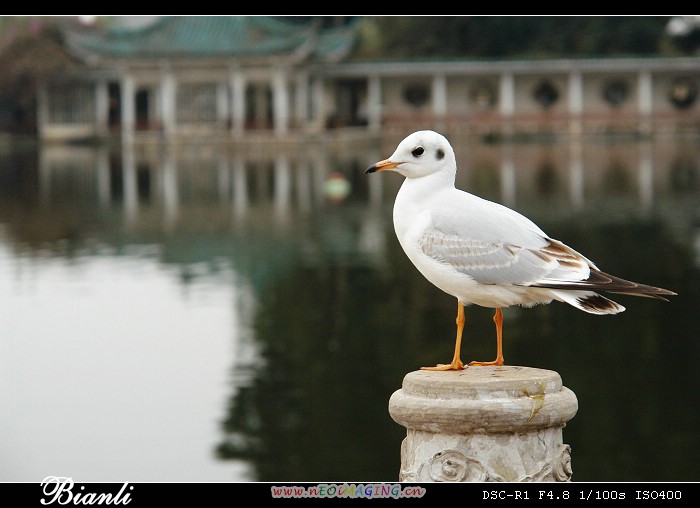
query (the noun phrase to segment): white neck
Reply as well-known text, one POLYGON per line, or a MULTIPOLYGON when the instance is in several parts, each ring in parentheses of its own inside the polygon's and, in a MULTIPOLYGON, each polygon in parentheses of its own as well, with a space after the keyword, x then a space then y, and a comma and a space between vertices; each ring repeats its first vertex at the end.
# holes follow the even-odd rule
POLYGON ((438 172, 418 178, 406 178, 403 183, 397 194, 394 206, 393 222, 396 231, 399 235, 415 221, 417 216, 425 209, 426 203, 434 199, 436 195, 445 190, 454 189, 454 175, 450 175, 449 172, 438 172), (399 207, 403 210, 401 215, 397 215, 396 211, 399 207))

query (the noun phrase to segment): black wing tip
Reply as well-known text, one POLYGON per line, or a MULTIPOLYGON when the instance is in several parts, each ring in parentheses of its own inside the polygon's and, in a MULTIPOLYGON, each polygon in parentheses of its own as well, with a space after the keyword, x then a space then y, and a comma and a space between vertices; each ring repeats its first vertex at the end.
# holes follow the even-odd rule
POLYGON ((652 298, 658 300, 669 302, 670 300, 665 296, 677 296, 677 293, 667 290, 660 288, 653 288, 660 291, 623 291, 605 290, 611 293, 623 295, 652 298))
POLYGON ((556 283, 533 284, 532 286, 552 289, 594 291, 600 291, 609 293, 641 297, 647 297, 666 301, 670 301, 666 297, 677 296, 676 292, 662 288, 637 283, 629 281, 597 271, 591 270, 591 277, 585 280, 556 283))
POLYGON ((594 293, 592 294, 583 296, 576 298, 579 308, 584 311, 596 314, 615 314, 624 311, 624 307, 609 299, 594 293))
POLYGON ((617 277, 595 269, 591 269, 591 275, 587 281, 582 281, 584 284, 589 283, 592 290, 599 290, 617 294, 623 294, 635 296, 649 297, 658 299, 668 301, 664 296, 677 296, 676 292, 666 289, 645 284, 634 282, 617 277))

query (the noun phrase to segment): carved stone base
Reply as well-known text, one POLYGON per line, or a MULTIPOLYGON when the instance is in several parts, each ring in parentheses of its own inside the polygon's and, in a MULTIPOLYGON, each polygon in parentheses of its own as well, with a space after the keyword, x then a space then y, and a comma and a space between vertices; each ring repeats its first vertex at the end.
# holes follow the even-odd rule
POLYGON ((562 428, 576 413, 578 405, 574 392, 562 386, 560 375, 553 371, 523 367, 470 367, 462 371, 449 372, 417 371, 406 375, 401 389, 392 394, 388 409, 394 420, 407 428, 407 436, 402 443, 400 481, 569 481, 571 477, 570 447, 562 443, 562 428))

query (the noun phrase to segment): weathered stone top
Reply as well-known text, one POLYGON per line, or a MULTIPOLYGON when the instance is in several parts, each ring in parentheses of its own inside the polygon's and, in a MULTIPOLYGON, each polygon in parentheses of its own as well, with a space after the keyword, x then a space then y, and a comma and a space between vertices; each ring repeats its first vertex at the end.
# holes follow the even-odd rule
POLYGON ((480 366, 458 371, 439 372, 421 370, 408 373, 404 378, 402 388, 392 395, 389 402, 389 412, 396 422, 408 428, 438 433, 495 433, 528 431, 539 428, 564 426, 577 412, 578 404, 575 394, 563 385, 558 373, 548 370, 516 366, 488 367, 480 366))

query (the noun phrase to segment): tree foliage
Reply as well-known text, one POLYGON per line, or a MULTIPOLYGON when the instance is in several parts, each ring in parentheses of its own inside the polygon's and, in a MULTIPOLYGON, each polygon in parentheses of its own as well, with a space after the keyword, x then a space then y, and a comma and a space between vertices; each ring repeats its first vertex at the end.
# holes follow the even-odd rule
POLYGON ((367 17, 357 54, 362 57, 389 58, 436 58, 472 57, 479 58, 600 56, 636 55, 643 56, 675 52, 693 52, 698 46, 677 44, 666 30, 670 18, 658 16, 417 16, 367 17))
POLYGON ((0 51, 0 91, 4 92, 13 91, 28 95, 34 95, 34 87, 39 80, 67 69, 74 68, 77 64, 74 58, 69 55, 64 46, 59 26, 56 21, 37 18, 32 18, 27 21, 21 20, 3 28, 0 51))

